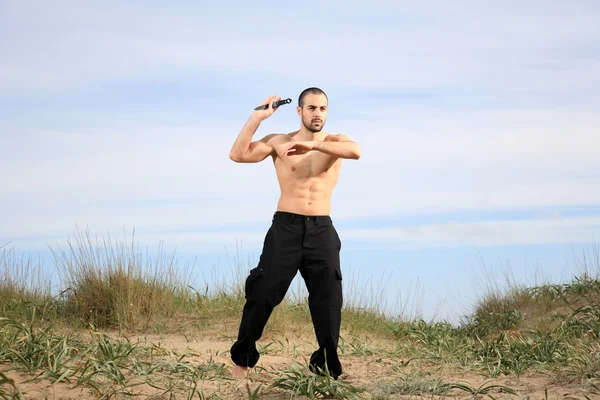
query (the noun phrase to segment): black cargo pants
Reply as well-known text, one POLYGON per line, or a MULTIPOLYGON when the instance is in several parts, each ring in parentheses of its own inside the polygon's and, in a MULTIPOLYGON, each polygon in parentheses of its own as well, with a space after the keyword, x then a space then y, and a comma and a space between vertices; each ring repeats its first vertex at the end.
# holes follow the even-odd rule
POLYGON ((308 303, 319 348, 311 356, 310 365, 314 372, 319 372, 315 367, 325 370, 325 363, 332 377, 336 378, 343 372, 337 353, 343 299, 339 253, 341 248, 341 242, 329 216, 309 216, 277 211, 273 217, 272 224, 267 233, 258 265, 251 270, 245 282, 246 302, 244 306, 237 340, 231 348, 231 360, 239 366, 254 367, 260 357, 255 344, 260 337, 273 309, 282 301, 292 281, 299 270, 305 282, 309 294, 308 303))

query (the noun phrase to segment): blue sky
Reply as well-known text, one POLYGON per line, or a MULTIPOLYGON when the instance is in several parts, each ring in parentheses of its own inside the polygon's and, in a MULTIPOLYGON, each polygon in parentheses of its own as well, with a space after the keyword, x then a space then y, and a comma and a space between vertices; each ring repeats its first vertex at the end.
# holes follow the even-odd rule
POLYGON ((41 254, 45 265, 53 264, 48 248, 63 246, 79 225, 95 234, 117 236, 135 229, 138 244, 153 249, 162 241, 166 250, 176 249, 182 260, 195 259, 198 271, 229 268, 226 251, 234 253, 241 242, 243 255, 257 259, 279 192, 271 163, 235 164, 228 159, 228 150, 256 104, 272 93, 295 100, 262 124, 256 136, 294 130, 300 125, 294 107, 299 92, 310 85, 324 88, 331 102, 325 131, 345 134, 360 144, 364 152, 360 161, 345 160, 333 200, 332 216, 343 242, 342 265, 348 287, 375 285, 389 301, 392 314, 419 288, 423 316, 455 320, 468 311, 482 290, 477 277, 511 271, 517 280, 565 280, 579 272, 577 260, 600 237, 600 166, 599 149, 600 103, 600 7, 592 1, 479 4, 475 2, 358 2, 297 3, 254 2, 245 6, 228 1, 202 5, 198 2, 89 2, 61 1, 49 3, 0 0, 0 136, 1 146, 0 246, 8 241, 15 252, 41 254))

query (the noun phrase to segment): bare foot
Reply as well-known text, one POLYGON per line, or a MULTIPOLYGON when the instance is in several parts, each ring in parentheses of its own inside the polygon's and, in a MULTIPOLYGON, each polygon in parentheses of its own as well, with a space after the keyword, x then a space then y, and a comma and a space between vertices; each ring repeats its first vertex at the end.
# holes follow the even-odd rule
POLYGON ((235 363, 233 370, 232 375, 237 378, 242 379, 246 378, 248 369, 247 367, 240 366, 236 364, 235 363))

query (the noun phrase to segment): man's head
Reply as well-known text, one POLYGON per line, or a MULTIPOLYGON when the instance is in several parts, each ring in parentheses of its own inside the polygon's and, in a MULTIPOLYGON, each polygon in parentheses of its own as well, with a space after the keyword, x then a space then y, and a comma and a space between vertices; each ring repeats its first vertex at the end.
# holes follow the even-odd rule
POLYGON ((325 93, 319 88, 312 87, 304 90, 299 97, 297 110, 303 125, 311 132, 320 132, 324 125, 327 117, 328 105, 328 99, 325 93))

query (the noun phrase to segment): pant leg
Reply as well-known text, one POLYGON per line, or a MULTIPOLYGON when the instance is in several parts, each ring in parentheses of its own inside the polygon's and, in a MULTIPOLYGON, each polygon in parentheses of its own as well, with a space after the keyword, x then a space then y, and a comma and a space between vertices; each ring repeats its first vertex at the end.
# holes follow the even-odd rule
POLYGON ((326 218, 318 219, 314 221, 307 220, 307 226, 304 247, 305 260, 300 270, 305 281, 309 294, 309 307, 319 348, 311 355, 310 364, 313 371, 325 370, 326 365, 330 374, 335 378, 342 374, 342 368, 337 352, 341 321, 341 311, 343 303, 342 286, 342 279, 339 253, 341 249, 341 241, 330 219, 326 218))
POLYGON ((302 261, 302 252, 301 243, 303 231, 283 220, 274 218, 273 222, 266 235, 258 266, 251 270, 245 282, 245 292, 246 302, 243 309, 237 340, 232 346, 230 351, 232 360, 235 364, 252 368, 256 365, 260 356, 256 347, 256 342, 262 335, 265 326, 273 310, 283 299, 302 261))

